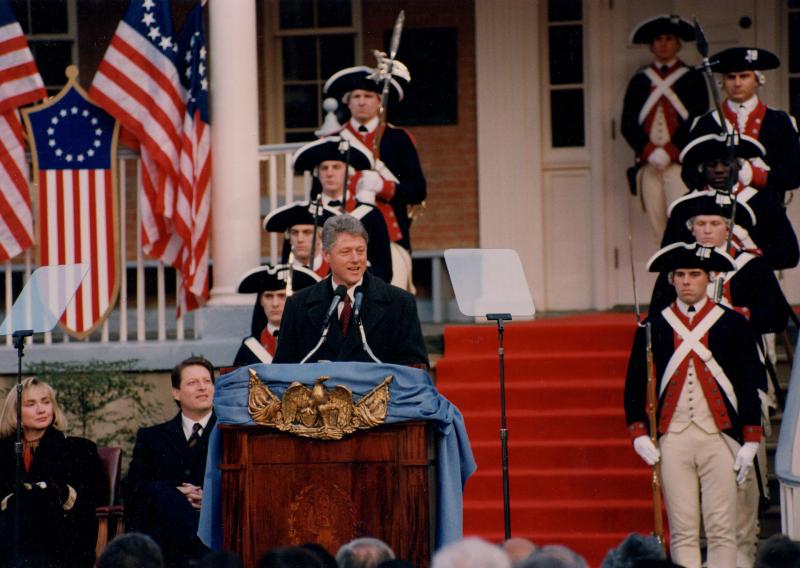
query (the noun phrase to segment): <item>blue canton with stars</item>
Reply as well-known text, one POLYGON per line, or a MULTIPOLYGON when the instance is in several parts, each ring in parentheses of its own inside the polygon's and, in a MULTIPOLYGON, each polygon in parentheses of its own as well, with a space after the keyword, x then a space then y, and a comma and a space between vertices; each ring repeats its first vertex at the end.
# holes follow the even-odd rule
POLYGON ((209 123, 208 102, 207 53, 203 29, 201 5, 197 3, 189 14, 181 31, 178 43, 180 56, 178 63, 180 71, 180 81, 188 93, 187 106, 187 112, 193 116, 196 110, 200 111, 201 119, 207 124, 209 123))
POLYGON ((100 108, 87 101, 72 87, 64 97, 51 106, 29 114, 40 170, 87 169, 111 169, 111 154, 110 150, 115 122, 113 118, 100 108))
POLYGON ((124 21, 152 44, 166 57, 176 63, 177 59, 178 46, 176 41, 174 41, 173 24, 169 0, 132 0, 130 5, 124 17, 124 21))

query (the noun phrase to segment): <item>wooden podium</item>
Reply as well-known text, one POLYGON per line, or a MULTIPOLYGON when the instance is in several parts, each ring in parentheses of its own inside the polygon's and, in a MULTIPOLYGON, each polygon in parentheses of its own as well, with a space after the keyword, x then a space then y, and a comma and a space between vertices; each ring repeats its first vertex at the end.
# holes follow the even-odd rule
POLYGON ((433 548, 435 478, 433 437, 426 422, 412 421, 379 427, 355 433, 336 442, 302 438, 267 427, 219 425, 222 438, 221 486, 223 546, 240 554, 246 567, 254 567, 263 552, 278 547, 317 541, 334 555, 342 544, 361 536, 374 536, 388 543, 400 558, 408 560, 419 567, 428 567, 433 548))

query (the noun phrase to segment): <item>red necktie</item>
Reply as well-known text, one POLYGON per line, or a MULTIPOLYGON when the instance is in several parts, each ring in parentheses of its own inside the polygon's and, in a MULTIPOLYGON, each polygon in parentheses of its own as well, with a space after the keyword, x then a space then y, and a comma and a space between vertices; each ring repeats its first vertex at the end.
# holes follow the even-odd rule
POLYGON ((351 317, 352 307, 350 296, 346 294, 344 298, 344 302, 342 311, 340 315, 340 323, 341 333, 343 337, 346 337, 349 326, 349 322, 351 317))

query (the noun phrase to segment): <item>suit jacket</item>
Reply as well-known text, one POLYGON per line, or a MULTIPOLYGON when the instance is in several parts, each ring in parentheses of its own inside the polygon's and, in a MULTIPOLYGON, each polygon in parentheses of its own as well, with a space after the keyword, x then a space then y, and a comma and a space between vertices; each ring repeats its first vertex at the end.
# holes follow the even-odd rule
MULTIPOLYGON (((368 344, 378 359, 385 363, 407 365, 428 365, 428 357, 414 299, 412 295, 365 272, 363 281, 364 295, 361 314, 368 344)), ((322 281, 293 295, 286 303, 274 363, 298 363, 314 348, 320 337, 324 316, 333 298, 333 288, 330 276, 322 281)), ((326 341, 309 361, 373 361, 363 348, 358 327, 351 321, 346 338, 342 335, 334 314, 326 341)))
POLYGON ((213 413, 199 441, 193 448, 189 448, 182 427, 180 411, 174 418, 167 422, 150 427, 139 429, 128 474, 123 481, 123 493, 126 505, 126 513, 130 518, 131 529, 147 526, 147 511, 161 502, 172 502, 178 486, 185 482, 200 486, 203 484, 208 446, 211 431, 216 421, 216 417, 213 413))
MULTIPOLYGON (((22 553, 38 554, 60 566, 90 568, 94 562, 94 550, 97 534, 96 507, 107 504, 108 492, 105 474, 94 443, 82 438, 68 437, 51 426, 45 432, 36 450, 29 470, 23 472, 23 481, 29 483, 46 482, 47 488, 43 490, 37 487, 23 492, 24 503, 22 553), (62 506, 69 496, 67 485, 76 491, 76 502, 69 511, 64 511, 62 506)), ((14 492, 15 478, 14 436, 0 440, 0 499, 14 492)), ((3 536, 0 540, 0 566, 12 543, 14 510, 13 496, 6 511, 0 514, 0 525, 3 536)))
MULTIPOLYGON (((750 430, 760 432, 761 414, 756 384, 764 375, 758 356, 755 337, 748 323, 743 316, 723 306, 724 313, 708 331, 708 348, 732 384, 738 403, 738 411, 734 409, 729 399, 718 385, 732 427, 723 431, 737 441, 743 441, 745 426, 750 430)), ((647 412, 647 395, 646 336, 644 327, 640 327, 636 333, 628 366, 624 394, 626 421, 632 430, 640 431, 642 423, 646 434, 648 421, 647 412)), ((675 350, 674 330, 659 312, 651 312, 648 318, 652 325, 652 345, 656 376, 656 392, 659 392, 665 369, 675 350)), ((659 426, 667 388, 658 400, 657 413, 659 426)))

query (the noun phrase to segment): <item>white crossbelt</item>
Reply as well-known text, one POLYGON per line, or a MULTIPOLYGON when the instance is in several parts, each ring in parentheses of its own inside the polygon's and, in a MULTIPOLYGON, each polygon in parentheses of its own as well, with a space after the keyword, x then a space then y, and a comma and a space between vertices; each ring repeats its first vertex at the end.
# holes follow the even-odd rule
POLYGON ((250 350, 261 362, 266 363, 272 363, 273 357, 263 346, 255 337, 250 336, 243 342, 250 350))
MULTIPOLYGON (((346 127, 339 132, 340 136, 348 140, 352 146, 357 148, 363 152, 368 156, 372 156, 372 150, 367 148, 355 134, 346 127)), ((374 164, 374 170, 378 172, 384 179, 397 183, 400 181, 398 179, 381 160, 376 160, 374 164)))
POLYGON ((715 305, 711 310, 698 324, 694 329, 689 330, 672 310, 670 306, 661 311, 663 317, 672 328, 681 338, 682 342, 675 351, 668 363, 660 386, 659 397, 663 394, 669 382, 676 372, 684 359, 693 351, 702 360, 726 395, 735 410, 738 410, 738 402, 732 384, 721 367, 716 361, 711 352, 701 341, 708 331, 725 312, 720 306, 715 305))
POLYGON ((687 119, 690 114, 678 96, 672 89, 673 84, 690 70, 688 67, 682 67, 663 79, 660 76, 652 67, 648 67, 644 73, 655 87, 648 97, 639 114, 638 120, 639 124, 643 124, 651 110, 657 103, 659 99, 663 96, 669 101, 683 120, 687 119))

